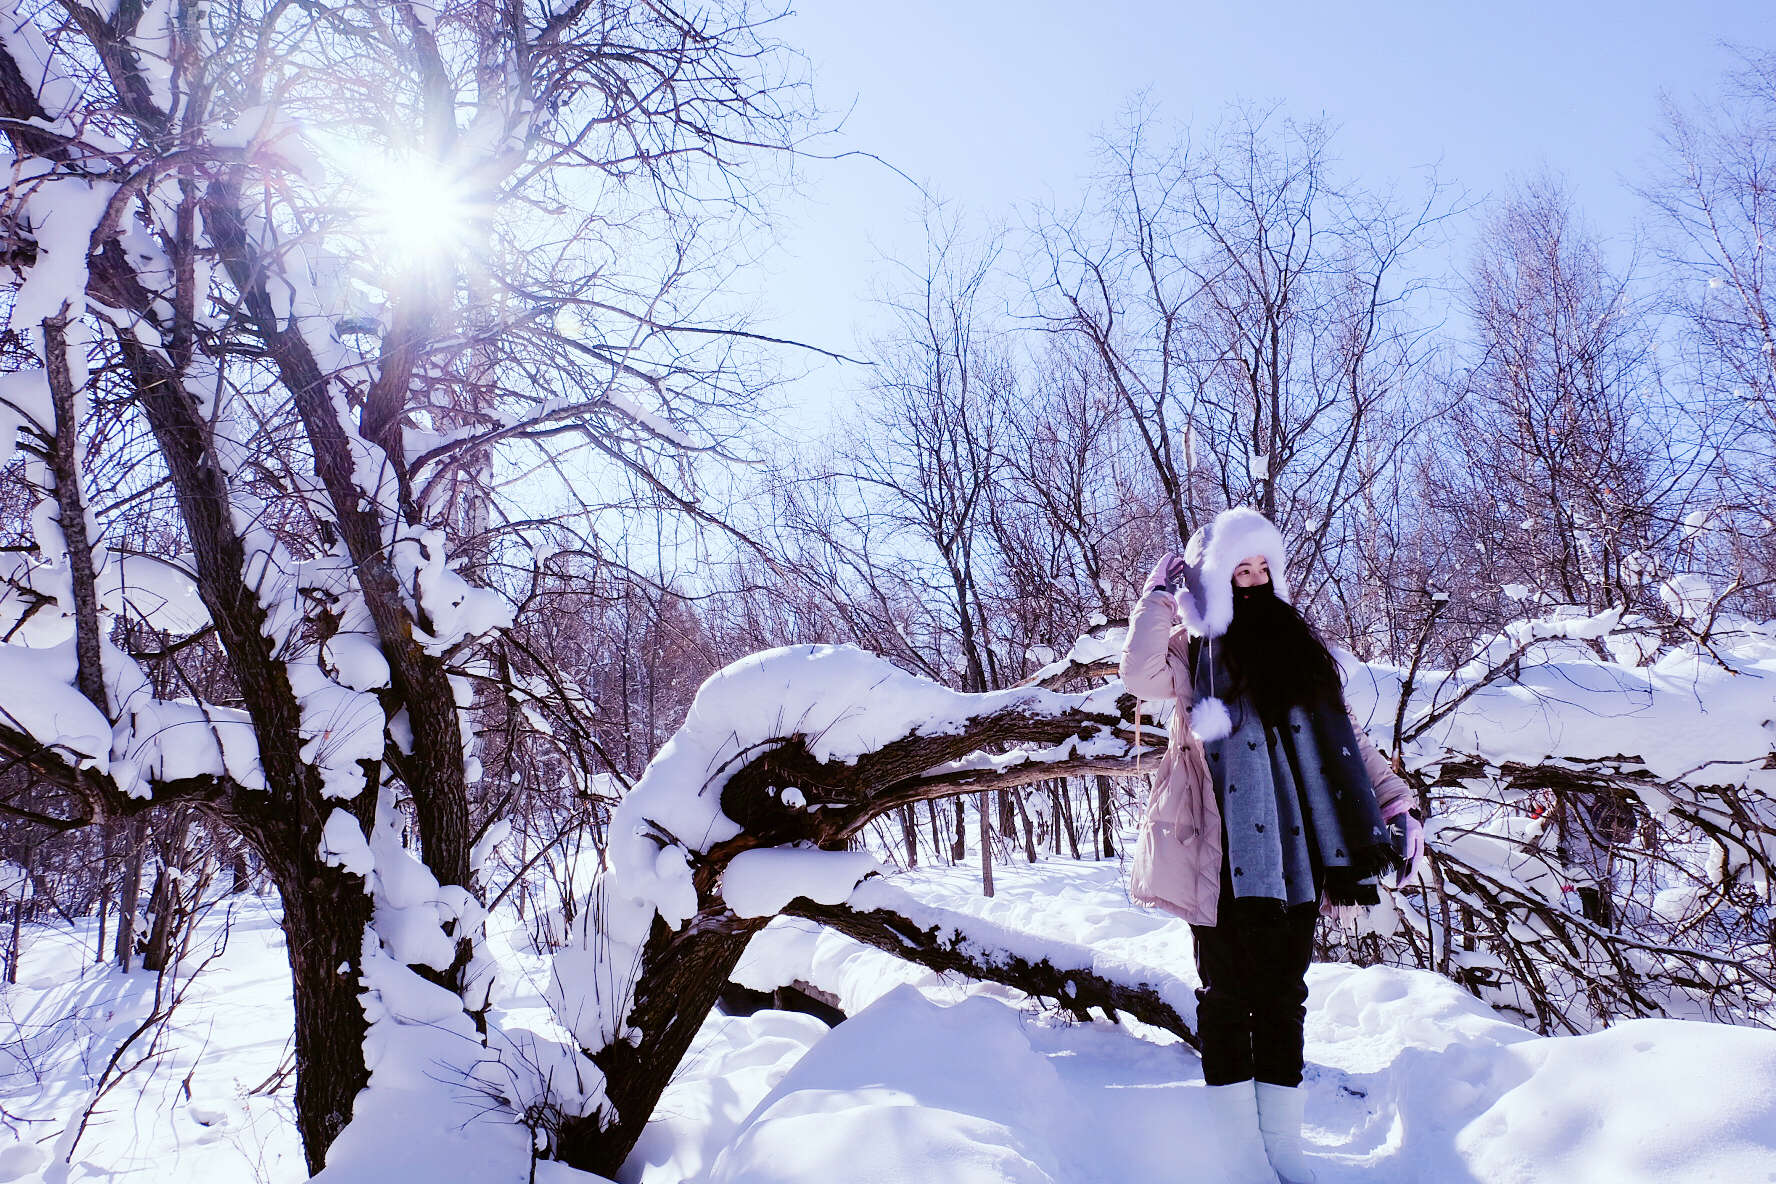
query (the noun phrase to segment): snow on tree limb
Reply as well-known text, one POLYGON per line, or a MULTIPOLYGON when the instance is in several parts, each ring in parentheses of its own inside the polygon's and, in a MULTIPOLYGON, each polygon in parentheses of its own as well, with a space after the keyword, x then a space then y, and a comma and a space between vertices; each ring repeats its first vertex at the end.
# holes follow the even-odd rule
MULTIPOLYGON (((605 1103, 566 1137, 568 1161, 597 1170, 616 1169, 750 937, 769 918, 736 916, 722 897, 722 877, 737 856, 766 847, 778 855, 758 893, 818 908, 807 896, 834 899, 827 851, 841 848, 871 820, 904 803, 1091 770, 1130 771, 1135 761, 1130 700, 1116 683, 1079 696, 1026 687, 977 695, 952 691, 852 646, 797 646, 755 654, 714 675, 702 686, 682 726, 619 805, 611 826, 608 867, 575 945, 557 955, 550 1005, 606 1074, 605 1103)), ((1029 981, 1122 999, 1122 988, 1028 964, 1015 970, 1029 981)), ((929 942, 929 957, 958 956, 929 942)))
POLYGON ((1083 1020, 1089 1018, 1089 1008, 1100 1007, 1113 1019, 1120 1012, 1173 1033, 1195 1048, 1199 1041, 1186 1016, 1194 1016, 1193 988, 1168 970, 1147 971, 1160 985, 1134 977, 1125 967, 1098 967, 1090 949, 1051 941, 1025 941, 977 918, 923 906, 906 894, 873 880, 861 885, 850 902, 827 906, 801 897, 789 903, 783 912, 814 921, 877 948, 942 973, 957 973, 971 979, 1001 983, 1047 1001, 1083 1020))

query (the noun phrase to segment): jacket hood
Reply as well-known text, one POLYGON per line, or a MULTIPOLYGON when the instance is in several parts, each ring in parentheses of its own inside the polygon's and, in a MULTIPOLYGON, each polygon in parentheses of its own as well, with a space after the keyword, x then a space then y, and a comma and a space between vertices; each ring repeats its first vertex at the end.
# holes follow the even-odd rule
POLYGON ((1186 563, 1184 585, 1176 599, 1188 630, 1197 636, 1220 637, 1231 624, 1234 610, 1232 575, 1242 559, 1256 555, 1266 558, 1275 595, 1286 602, 1290 600, 1284 542, 1277 528, 1257 510, 1241 507, 1224 511, 1190 537, 1184 555, 1186 563))

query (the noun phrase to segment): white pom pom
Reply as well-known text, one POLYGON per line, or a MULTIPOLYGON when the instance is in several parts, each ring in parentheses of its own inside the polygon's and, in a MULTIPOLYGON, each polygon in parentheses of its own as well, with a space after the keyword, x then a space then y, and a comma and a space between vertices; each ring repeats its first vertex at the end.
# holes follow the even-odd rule
POLYGON ((1226 706, 1218 697, 1208 697, 1196 703, 1191 711, 1192 729, 1198 739, 1206 743, 1226 737, 1232 730, 1232 722, 1226 706))

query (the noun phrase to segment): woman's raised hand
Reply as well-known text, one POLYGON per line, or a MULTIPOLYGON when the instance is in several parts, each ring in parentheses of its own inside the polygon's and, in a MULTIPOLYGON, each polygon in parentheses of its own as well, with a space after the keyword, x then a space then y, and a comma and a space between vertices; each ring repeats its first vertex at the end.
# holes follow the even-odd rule
POLYGON ((1158 561, 1147 578, 1142 590, 1143 595, 1156 589, 1170 592, 1185 568, 1185 560, 1178 553, 1168 551, 1158 561))

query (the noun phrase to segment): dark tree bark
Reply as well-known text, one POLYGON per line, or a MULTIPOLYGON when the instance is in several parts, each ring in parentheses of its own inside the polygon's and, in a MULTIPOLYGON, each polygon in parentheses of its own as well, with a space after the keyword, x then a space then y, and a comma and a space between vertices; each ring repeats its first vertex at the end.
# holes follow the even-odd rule
POLYGON ((118 914, 115 957, 120 972, 128 973, 133 961, 136 940, 135 919, 138 909, 143 856, 148 841, 148 817, 143 812, 130 819, 124 832, 127 847, 119 890, 118 914))
POLYGON ((607 1094, 617 1113, 616 1123, 601 1128, 595 1120, 571 1121, 563 1131, 558 1155, 572 1166, 614 1178, 652 1114, 656 1104, 729 979, 751 937, 768 919, 740 919, 718 901, 689 920, 683 930, 673 934, 658 918, 643 954, 643 966, 629 1022, 645 1034, 636 1046, 620 1040, 591 1055, 607 1077, 607 1094))
POLYGON ((1114 816, 1112 802, 1112 789, 1108 778, 1100 775, 1097 779, 1097 798, 1102 858, 1116 858, 1114 816))
MULTIPOLYGON (((816 760, 803 737, 795 734, 763 749, 730 777, 721 793, 721 811, 744 830, 695 858, 693 871, 700 911, 677 932, 669 931, 658 917, 642 953, 629 1025, 640 1037, 585 1051, 605 1072, 615 1121, 595 1117, 568 1122, 561 1136, 561 1157, 572 1166, 610 1176, 622 1165, 699 1027, 720 994, 752 933, 768 919, 738 919, 720 897, 720 877, 730 861, 743 851, 804 841, 824 849, 841 850, 875 818, 921 801, 964 793, 989 794, 1068 773, 1126 772, 1133 758, 1076 757, 1048 764, 1031 762, 994 770, 932 771, 984 748, 1006 745, 1051 747, 1072 736, 1084 741, 1110 729, 1127 744, 1133 737, 1132 719, 1071 709, 1047 716, 1012 707, 976 717, 959 734, 902 736, 850 762, 816 760), (799 790, 806 808, 786 807, 777 789, 791 785, 799 790)), ((1065 990, 1057 971, 1025 967, 995 973, 1017 973, 1030 983, 1065 990)), ((1108 1005, 1158 1015, 1147 1003, 1125 1004, 1106 987, 1103 996, 1108 1005)), ((1132 712, 1136 702, 1127 696, 1121 705, 1132 712)))
POLYGON ((147 910, 148 931, 142 955, 142 966, 144 970, 159 972, 167 968, 166 952, 177 909, 172 900, 174 894, 166 865, 162 862, 157 868, 149 894, 147 910))
POLYGON ((906 918, 888 910, 857 911, 845 905, 827 906, 799 897, 786 907, 785 914, 814 920, 855 939, 941 973, 957 973, 976 980, 998 982, 1052 1003, 1083 1021, 1089 1019, 1089 1008, 1101 1007, 1112 1020, 1120 1012, 1174 1033, 1194 1048, 1200 1046, 1195 1032, 1147 983, 1125 984, 1106 979, 1088 970, 1055 968, 1046 958, 1035 962, 1009 951, 985 958, 967 948, 970 943, 961 933, 942 934, 939 926, 922 929, 906 918))
POLYGON ((990 898, 994 896, 992 837, 991 825, 988 819, 986 796, 976 794, 976 804, 979 820, 980 852, 983 896, 990 898))

